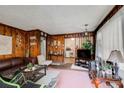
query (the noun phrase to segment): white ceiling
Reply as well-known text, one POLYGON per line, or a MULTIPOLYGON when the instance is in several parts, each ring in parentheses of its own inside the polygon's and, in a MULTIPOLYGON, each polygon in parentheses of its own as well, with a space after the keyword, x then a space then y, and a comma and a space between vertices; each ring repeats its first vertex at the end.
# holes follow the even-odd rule
POLYGON ((0 22, 6 24, 22 29, 26 30, 39 29, 50 34, 61 34, 66 33, 81 32, 85 30, 84 24, 89 24, 88 29, 89 31, 93 31, 103 19, 110 11, 114 6, 104 5, 94 5, 96 6, 90 5, 77 5, 69 6, 71 5, 65 6, 66 5, 62 6, 58 5, 58 6, 41 5, 33 6, 35 5, 28 6, 30 5, 22 6, 2 6, 1 4, 0 9, 0 22))

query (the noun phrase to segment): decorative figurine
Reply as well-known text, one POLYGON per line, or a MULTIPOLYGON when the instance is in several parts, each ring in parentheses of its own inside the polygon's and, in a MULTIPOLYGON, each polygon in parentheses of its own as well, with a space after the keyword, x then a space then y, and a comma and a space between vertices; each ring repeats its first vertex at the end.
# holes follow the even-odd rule
POLYGON ((112 66, 112 77, 114 78, 115 73, 115 69, 113 68, 115 68, 113 63, 112 66))
POLYGON ((115 71, 115 78, 118 79, 119 75, 118 77, 118 72, 119 68, 117 63, 116 62, 114 67, 115 71))

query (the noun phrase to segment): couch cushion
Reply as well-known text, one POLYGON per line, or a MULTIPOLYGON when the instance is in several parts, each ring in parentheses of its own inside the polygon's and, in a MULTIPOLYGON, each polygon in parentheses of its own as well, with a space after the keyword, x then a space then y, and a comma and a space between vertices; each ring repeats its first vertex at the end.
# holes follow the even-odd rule
POLYGON ((37 64, 38 64, 38 62, 37 57, 28 57, 30 58, 26 57, 28 58, 24 58, 24 64, 27 65, 28 63, 37 64))
POLYGON ((10 68, 0 72, 1 75, 7 78, 12 79, 16 72, 20 70, 19 69, 16 65, 16 67, 10 68))
POLYGON ((14 76, 15 72, 18 72, 16 71, 21 70, 19 69, 23 67, 24 69, 24 63, 23 58, 11 58, 9 59, 1 60, 0 63, 0 74, 5 77, 10 78, 12 78, 14 76))
POLYGON ((10 68, 12 66, 11 61, 12 60, 5 60, 3 61, 4 60, 0 61, 0 71, 10 68))
POLYGON ((13 58, 12 60, 11 58, 12 66, 20 66, 24 64, 23 58, 13 58))

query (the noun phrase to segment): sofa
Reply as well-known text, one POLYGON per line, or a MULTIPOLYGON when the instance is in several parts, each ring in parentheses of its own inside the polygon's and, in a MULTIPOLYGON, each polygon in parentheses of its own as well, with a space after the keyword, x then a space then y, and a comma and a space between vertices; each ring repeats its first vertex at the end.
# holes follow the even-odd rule
POLYGON ((12 58, 1 60, 0 61, 0 73, 3 77, 4 76, 8 78, 12 78, 14 76, 15 72, 21 69, 22 68, 26 67, 26 66, 29 62, 27 58, 21 57, 15 57, 17 58, 12 58))

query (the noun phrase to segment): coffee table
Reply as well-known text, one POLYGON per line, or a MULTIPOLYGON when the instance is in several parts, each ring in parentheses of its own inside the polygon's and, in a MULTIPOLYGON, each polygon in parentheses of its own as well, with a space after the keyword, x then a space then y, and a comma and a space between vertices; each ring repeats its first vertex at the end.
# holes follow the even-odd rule
POLYGON ((47 66, 45 65, 34 65, 36 66, 32 67, 32 70, 30 70, 27 68, 23 70, 23 72, 27 80, 31 80, 31 81, 35 82, 41 78, 46 75, 46 70, 47 66), (40 71, 43 70, 42 72, 40 71))

